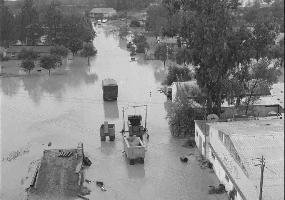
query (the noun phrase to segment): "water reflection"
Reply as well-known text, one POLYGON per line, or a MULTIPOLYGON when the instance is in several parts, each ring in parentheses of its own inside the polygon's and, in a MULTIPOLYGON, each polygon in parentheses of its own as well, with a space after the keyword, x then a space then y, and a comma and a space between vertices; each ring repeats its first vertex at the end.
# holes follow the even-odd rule
POLYGON ((129 165, 129 161, 126 157, 126 161, 128 176, 129 178, 133 178, 138 179, 143 178, 145 177, 145 173, 144 164, 136 163, 134 164, 136 165, 129 165))
POLYGON ((58 69, 49 76, 45 73, 39 74, 26 75, 15 78, 1 78, 1 87, 4 94, 11 96, 15 95, 18 91, 22 80, 24 90, 27 91, 32 100, 36 103, 39 103, 42 97, 45 93, 52 95, 60 100, 68 87, 78 88, 83 84, 93 84, 98 80, 98 76, 94 73, 89 73, 89 67, 85 58, 76 57, 71 61, 69 61, 59 69, 58 69))
POLYGON ((2 90, 5 95, 11 96, 15 95, 18 91, 20 87, 20 81, 19 83, 18 78, 13 78, 14 77, 10 78, 2 78, 1 81, 1 86, 2 90))
POLYGON ((118 119, 119 117, 119 112, 118 108, 117 101, 112 102, 108 102, 104 101, 103 105, 105 117, 105 119, 109 119, 111 120, 118 119))
MULTIPOLYGON (((116 141, 109 141, 109 137, 106 137, 106 141, 101 141, 101 152, 106 155, 112 155, 113 153, 116 149, 116 141)), ((98 139, 100 137, 99 133, 98 135, 98 139)))

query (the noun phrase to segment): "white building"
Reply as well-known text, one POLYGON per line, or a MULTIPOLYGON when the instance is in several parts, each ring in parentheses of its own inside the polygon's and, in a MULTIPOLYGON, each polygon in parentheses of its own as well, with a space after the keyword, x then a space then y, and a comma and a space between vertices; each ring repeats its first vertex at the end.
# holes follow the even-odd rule
POLYGON ((254 166, 260 162, 256 159, 264 155, 266 168, 264 172, 263 195, 263 200, 284 200, 284 120, 280 119, 271 119, 269 120, 255 120, 243 121, 221 122, 203 123, 200 124, 201 121, 195 121, 196 125, 195 131, 195 139, 198 147, 202 154, 209 159, 218 178, 225 186, 227 191, 235 191, 235 200, 258 200, 259 193, 260 173, 260 166, 254 166))

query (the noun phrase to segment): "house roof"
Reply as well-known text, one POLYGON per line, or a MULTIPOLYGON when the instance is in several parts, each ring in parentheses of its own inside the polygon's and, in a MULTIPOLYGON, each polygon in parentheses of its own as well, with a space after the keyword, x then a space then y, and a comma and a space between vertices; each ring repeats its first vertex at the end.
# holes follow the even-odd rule
POLYGON ((116 13, 116 10, 112 8, 94 8, 89 12, 92 13, 96 13, 94 14, 98 13, 96 14, 105 13, 116 13))
POLYGON ((52 47, 52 46, 41 45, 37 46, 20 45, 14 45, 12 46, 11 46, 7 49, 7 53, 18 53, 22 51, 22 49, 32 50, 38 53, 49 53, 52 47))
MULTIPOLYGON (((209 123, 209 125, 229 136, 230 139, 239 156, 244 167, 248 174, 248 178, 255 188, 259 188, 260 176, 260 171, 258 166, 254 165, 258 163, 257 159, 264 155, 266 166, 264 173, 264 187, 263 200, 279 200, 284 199, 284 123, 284 119, 271 119, 269 120, 257 120, 243 121, 223 122, 209 123)), ((238 186, 244 187, 244 183, 241 177, 240 180, 236 180, 241 184, 238 186)), ((231 155, 224 154, 223 157, 226 157, 229 161, 231 155)), ((248 187, 247 190, 251 190, 248 187)))

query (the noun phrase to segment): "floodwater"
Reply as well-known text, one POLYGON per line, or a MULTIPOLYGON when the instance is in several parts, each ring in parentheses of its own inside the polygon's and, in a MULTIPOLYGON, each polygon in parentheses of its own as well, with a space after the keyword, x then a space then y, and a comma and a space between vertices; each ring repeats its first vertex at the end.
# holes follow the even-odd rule
POLYGON ((67 62, 62 73, 55 73, 48 77, 47 73, 27 76, 1 78, 1 153, 2 157, 1 168, 1 200, 21 200, 25 198, 25 179, 30 163, 40 158, 43 154, 43 149, 71 147, 76 147, 79 142, 83 142, 85 152, 93 163, 86 171, 86 178, 93 181, 100 180, 105 183, 106 192, 102 192, 94 183, 86 184, 92 191, 88 198, 92 199, 121 200, 146 199, 164 200, 189 199, 193 200, 224 199, 225 196, 207 195, 208 185, 218 184, 215 176, 206 170, 201 170, 195 157, 191 157, 188 164, 180 163, 179 156, 187 154, 193 151, 182 146, 184 140, 171 137, 166 119, 165 103, 166 97, 158 92, 164 77, 164 71, 162 62, 156 61, 145 62, 141 58, 134 62, 130 62, 129 52, 125 49, 126 42, 118 38, 116 34, 107 32, 102 28, 97 28, 97 36, 93 41, 99 53, 91 61, 90 66, 87 65, 87 59, 75 57, 67 62), (123 126, 122 107, 128 107, 126 114, 141 114, 145 117, 145 108, 132 109, 132 105, 148 104, 147 125, 150 136, 144 164, 129 165, 123 153, 122 137, 119 132, 123 126), (103 102, 101 81, 106 78, 114 78, 119 84, 118 102, 103 102), (105 120, 116 125, 116 138, 114 142, 100 142, 99 127, 105 120), (46 144, 52 142, 51 148, 46 144))

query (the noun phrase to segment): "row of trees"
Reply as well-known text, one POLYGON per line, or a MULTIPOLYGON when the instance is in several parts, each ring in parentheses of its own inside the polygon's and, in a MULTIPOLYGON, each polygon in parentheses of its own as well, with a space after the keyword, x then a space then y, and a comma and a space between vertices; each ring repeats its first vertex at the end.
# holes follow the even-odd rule
MULTIPOLYGON (((239 4, 237 0, 229 0, 225 1, 219 0, 211 1, 213 0, 197 1, 193 0, 185 1, 176 0, 174 1, 164 0, 163 5, 168 11, 168 26, 164 33, 169 36, 177 35, 182 38, 185 47, 181 50, 180 54, 185 55, 184 59, 179 58, 180 62, 186 63, 195 66, 197 82, 207 99, 207 112, 212 113, 221 114, 221 105, 226 98, 233 98, 236 102, 240 101, 239 91, 229 88, 236 81, 241 83, 253 81, 252 85, 255 89, 257 85, 261 86, 260 80, 262 79, 270 87, 278 72, 278 67, 280 67, 280 62, 276 62, 275 67, 270 67, 270 60, 265 60, 270 57, 275 58, 269 50, 275 47, 275 41, 276 37, 279 32, 279 27, 269 18, 258 20, 249 27, 245 24, 237 26, 237 21, 239 18, 237 14, 239 4), (173 29, 172 22, 173 16, 181 16, 181 23, 179 29, 173 29), (267 77, 260 76, 267 73, 267 77)), ((241 93, 251 99, 250 95, 247 91, 249 87, 244 85, 241 93)), ((284 60, 283 56, 278 59, 284 60)))
MULTIPOLYGON (((262 12, 262 18, 260 13, 253 19, 247 16, 252 15, 249 11, 261 9, 257 7, 251 8, 240 8, 238 0, 205 0, 201 1, 191 0, 186 1, 180 0, 163 0, 161 5, 152 8, 148 12, 147 28, 151 31, 158 35, 178 38, 177 43, 178 48, 173 53, 173 57, 176 62, 185 66, 192 66, 195 70, 194 78, 196 79, 200 92, 199 99, 194 99, 205 106, 205 113, 208 114, 214 113, 220 116, 222 111, 221 106, 225 100, 239 107, 245 107, 245 114, 249 114, 249 108, 261 95, 269 94, 271 87, 277 80, 280 73, 280 68, 284 66, 284 39, 276 43, 276 39, 281 30, 280 21, 284 20, 284 14, 278 14, 270 12, 266 15, 262 12), (166 15, 161 11, 166 11, 166 15)), ((203 109, 199 109, 195 103, 187 98, 187 94, 184 94, 169 106, 167 117, 173 134, 178 134, 184 130, 191 130, 191 128, 182 129, 193 122, 193 120, 205 115, 203 109)), ((185 71, 185 77, 180 75, 182 70, 172 70, 176 68, 170 68, 166 82, 169 86, 174 81, 186 81, 190 79, 185 71)), ((167 46, 163 44, 158 46, 157 51, 157 58, 161 60, 167 60, 167 46)), ((278 10, 278 7, 268 7, 267 10, 278 10)), ((278 3, 284 5, 284 0, 278 3)))
POLYGON ((46 43, 53 45, 63 45, 68 48, 74 53, 77 53, 83 46, 83 42, 89 42, 96 36, 92 26, 91 22, 87 16, 75 14, 63 14, 59 5, 53 1, 49 4, 44 4, 39 7, 35 5, 33 0, 24 0, 24 1, 19 13, 13 14, 10 9, 3 4, 1 6, 1 24, 0 22, 1 30, 1 34, 0 43, 5 46, 8 46, 18 40, 31 45, 38 43, 40 38, 44 35, 46 35, 46 43))

